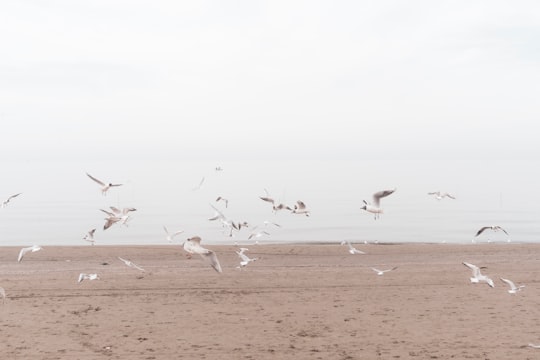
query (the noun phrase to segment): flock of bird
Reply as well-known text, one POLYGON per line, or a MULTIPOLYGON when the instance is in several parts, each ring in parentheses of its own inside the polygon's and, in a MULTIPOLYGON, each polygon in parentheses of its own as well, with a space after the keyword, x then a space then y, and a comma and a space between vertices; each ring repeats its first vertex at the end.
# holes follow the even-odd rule
MULTIPOLYGON (((245 221, 235 221, 229 218, 215 206, 210 204, 215 213, 207 220, 219 222, 228 236, 233 236, 233 231, 239 231, 243 228, 251 227, 252 231, 247 238, 252 239, 270 235, 267 230, 268 226, 282 227, 279 224, 265 220, 262 224, 252 227, 245 221)), ((222 268, 215 252, 202 246, 200 236, 193 236, 183 242, 182 247, 189 259, 194 254, 200 255, 215 271, 222 273, 222 268)), ((265 188, 265 195, 258 197, 263 201, 270 204, 273 213, 284 211, 309 217, 311 212, 303 201, 299 200, 292 206, 276 201, 265 188)), ((131 213, 138 209, 130 207, 120 209, 111 205, 108 210, 100 209, 106 215, 103 231, 116 224, 127 225, 131 218, 131 213)), ((388 197, 396 191, 396 188, 374 192, 371 202, 363 200, 364 205, 360 209, 373 214, 376 221, 384 211, 381 205, 381 199, 388 197)), ((89 178, 99 185, 101 193, 104 197, 112 188, 123 186, 122 184, 103 181, 86 172, 89 178)), ((471 264, 464 262, 473 272, 472 283, 486 282, 493 287, 493 281, 481 273, 479 268, 471 264)), ((249 258, 246 254, 247 248, 241 248, 236 253, 240 260, 238 269, 242 269, 258 258, 249 258)), ((25 247, 20 250, 17 261, 21 262, 26 254, 42 250, 42 246, 34 245, 29 247, 25 247)), ((455 196, 447 192, 436 191, 427 193, 439 200, 447 198, 456 200, 455 196)), ((184 232, 182 229, 171 233, 167 227, 163 226, 167 242, 173 242, 175 237, 184 232)), ((487 230, 508 232, 499 226, 484 226, 476 232, 475 238, 487 230)), ((365 253, 357 249, 348 241, 344 241, 340 244, 348 246, 348 252, 353 255, 365 253)), ((93 228, 83 237, 84 241, 95 244, 94 234, 97 228, 93 228)), ((97 274, 87 274, 81 273, 77 281, 100 279, 97 274)), ((144 269, 128 260, 118 257, 128 266, 144 272, 144 269)), ((507 279, 500 279, 511 286, 511 293, 515 293, 522 288, 511 285, 511 281, 507 279)), ((10 201, 22 193, 18 193, 10 196, 2 202, 2 207, 6 207, 10 201)), ((227 209, 229 201, 221 196, 218 196, 215 201, 222 202, 227 209)), ((383 270, 372 268, 377 274, 381 275, 396 268, 383 270)), ((205 181, 205 176, 192 190, 200 190, 205 181)), ((223 171, 222 167, 216 167, 215 171, 223 171)))

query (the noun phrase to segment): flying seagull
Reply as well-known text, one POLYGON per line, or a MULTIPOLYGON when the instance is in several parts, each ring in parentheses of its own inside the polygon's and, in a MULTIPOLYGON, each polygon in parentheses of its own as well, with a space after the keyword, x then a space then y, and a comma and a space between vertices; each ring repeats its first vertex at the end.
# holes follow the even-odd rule
POLYGON ((473 275, 470 279, 471 283, 476 283, 483 282, 487 283, 490 287, 495 287, 494 283, 492 279, 482 274, 479 267, 473 264, 465 262, 463 262, 463 264, 472 270, 472 275, 473 275))
POLYGON ((310 215, 310 211, 308 211, 304 202, 299 200, 298 200, 291 212, 295 214, 302 214, 309 217, 310 215))
POLYGON ((397 268, 397 266, 389 269, 382 270, 372 267, 371 269, 377 273, 377 275, 384 275, 384 273, 398 269, 397 268))
POLYGON ((114 224, 118 222, 122 224, 127 226, 127 223, 130 219, 129 212, 136 211, 137 209, 131 207, 129 208, 124 208, 121 210, 113 206, 110 206, 111 211, 100 209, 109 216, 105 219, 106 221, 103 228, 105 230, 114 224))
POLYGON ((204 260, 208 261, 213 268, 219 273, 223 272, 222 271, 218 258, 214 251, 205 248, 200 245, 201 239, 198 235, 193 237, 189 238, 185 241, 183 246, 184 250, 190 254, 199 254, 204 260))
POLYGON ((236 251, 236 254, 240 257, 241 261, 240 262, 240 266, 237 268, 242 268, 246 266, 251 262, 258 260, 258 258, 252 258, 248 257, 244 252, 249 250, 246 248, 240 248, 240 251, 236 251))
POLYGON ((475 233, 475 237, 479 236, 481 233, 488 229, 490 229, 494 231, 495 232, 499 231, 499 230, 504 232, 507 236, 508 234, 508 232, 501 227, 499 226, 485 226, 481 228, 480 228, 476 234, 475 233))
POLYGON ((22 194, 23 193, 19 193, 12 195, 7 198, 7 199, 3 201, 1 206, 2 208, 6 207, 11 200, 12 199, 22 194))
POLYGON ((516 286, 514 282, 508 279, 502 278, 500 278, 501 280, 507 284, 510 288, 508 291, 510 294, 514 294, 521 290, 526 286, 524 285, 516 286))
POLYGON ((384 197, 388 196, 395 192, 396 188, 391 190, 385 190, 374 193, 372 197, 372 203, 369 203, 365 200, 363 200, 364 204, 364 206, 360 208, 374 214, 374 219, 378 219, 381 213, 383 213, 383 209, 380 205, 380 199, 384 197))
POLYGON ((168 227, 164 226, 163 227, 166 233, 166 239, 170 244, 173 240, 173 239, 175 236, 184 232, 184 230, 180 230, 173 233, 170 233, 167 228, 168 227))
POLYGON ((349 249, 349 253, 354 255, 355 254, 365 254, 365 253, 357 249, 352 245, 350 241, 344 240, 341 243, 341 245, 343 245, 347 244, 349 249))
POLYGON ((83 238, 83 240, 87 241, 91 243, 91 245, 94 245, 95 241, 94 238, 94 234, 96 230, 95 228, 93 229, 91 229, 83 238))
POLYGON ((128 266, 139 270, 144 272, 145 270, 139 266, 132 262, 128 260, 124 259, 120 257, 118 257, 118 259, 125 263, 128 266))
POLYGON ((453 199, 457 199, 451 194, 446 192, 434 191, 436 192, 428 192, 428 195, 434 195, 437 200, 441 200, 446 197, 453 199))
POLYGON ((94 177, 88 173, 86 173, 89 178, 90 178, 101 186, 101 189, 102 195, 106 195, 107 191, 112 187, 117 187, 123 185, 121 184, 106 183, 94 177))
POLYGON ((38 245, 32 245, 34 246, 22 248, 19 253, 17 262, 21 262, 26 253, 31 252, 35 252, 43 249, 42 248, 42 247, 38 245))

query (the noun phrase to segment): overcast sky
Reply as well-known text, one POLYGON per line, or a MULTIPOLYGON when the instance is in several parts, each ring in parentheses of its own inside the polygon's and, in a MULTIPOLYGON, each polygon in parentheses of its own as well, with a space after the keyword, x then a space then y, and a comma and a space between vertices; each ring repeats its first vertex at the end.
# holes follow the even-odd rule
POLYGON ((16 159, 101 157, 111 150, 154 157, 249 158, 265 157, 342 159, 362 157, 415 158, 419 157, 540 158, 540 147, 536 128, 540 113, 540 4, 536 1, 251 1, 7 1, 2 2, 0 13, 0 116, 2 123, 1 156, 16 159))

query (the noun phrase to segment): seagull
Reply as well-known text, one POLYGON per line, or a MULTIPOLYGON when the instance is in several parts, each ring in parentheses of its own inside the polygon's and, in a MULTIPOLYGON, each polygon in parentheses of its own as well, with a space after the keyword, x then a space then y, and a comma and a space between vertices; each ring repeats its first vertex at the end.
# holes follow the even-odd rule
POLYGON ((436 192, 428 192, 428 195, 434 195, 437 200, 441 200, 446 197, 453 199, 457 199, 454 196, 446 192, 434 191, 436 192))
POLYGON ((86 173, 89 178, 90 178, 101 186, 102 195, 106 195, 107 191, 112 187, 117 187, 123 185, 121 184, 106 183, 94 177, 88 173, 86 173))
POLYGON ((271 203, 273 208, 273 212, 275 213, 280 210, 286 209, 287 210, 293 211, 294 210, 290 207, 286 205, 281 203, 277 205, 275 204, 275 200, 271 197, 266 189, 264 189, 264 190, 266 194, 265 196, 260 196, 259 198, 264 201, 271 203))
POLYGON ((341 243, 341 245, 343 245, 347 244, 349 249, 349 253, 354 255, 355 254, 365 254, 365 252, 363 252, 353 247, 353 246, 350 242, 350 241, 343 240, 341 243))
POLYGON ((307 209, 305 203, 299 200, 298 200, 296 205, 294 205, 294 210, 293 208, 291 212, 297 214, 303 214, 309 217, 310 216, 310 212, 307 209))
POLYGON ((394 267, 389 269, 381 270, 378 269, 373 267, 371 269, 377 273, 377 275, 382 275, 387 272, 392 271, 397 269, 397 266, 394 267))
POLYGON ((507 236, 508 234, 508 232, 501 227, 499 226, 485 226, 478 230, 478 231, 475 235, 475 237, 479 236, 481 233, 487 229, 490 229, 496 232, 500 230, 504 232, 507 236))
POLYGON ((249 258, 244 252, 249 250, 246 248, 240 248, 240 251, 236 251, 236 253, 240 258, 241 259, 240 266, 237 268, 242 268, 246 266, 251 262, 258 260, 258 258, 249 258))
POLYGON ((373 200, 372 204, 368 203, 367 201, 363 200, 364 204, 365 204, 361 209, 365 210, 374 214, 374 219, 378 219, 381 213, 383 213, 383 209, 380 206, 380 199, 389 195, 395 192, 396 188, 391 190, 385 190, 377 192, 373 194, 373 200))
POLYGON ((248 240, 250 240, 255 237, 256 238, 263 237, 261 236, 268 235, 268 236, 271 234, 265 231, 254 231, 248 236, 248 240))
POLYGON ((26 253, 31 252, 35 252, 43 249, 42 248, 42 247, 38 245, 32 245, 34 246, 22 248, 19 253, 17 262, 20 262, 26 253))
POLYGON ((94 273, 92 274, 80 273, 78 280, 79 283, 83 281, 84 280, 94 280, 99 279, 99 277, 98 275, 94 273))
POLYGON ((139 266, 132 262, 128 260, 124 259, 120 257, 118 257, 118 259, 125 263, 128 266, 139 270, 144 272, 145 270, 139 266))
POLYGON ((12 199, 22 194, 23 193, 19 193, 12 195, 7 198, 7 199, 3 201, 1 207, 4 208, 7 206, 11 199, 12 199))
POLYGON ((170 244, 173 240, 173 239, 175 236, 184 232, 184 230, 180 230, 173 233, 170 233, 166 227, 167 226, 163 226, 164 229, 166 233, 166 239, 170 244))
POLYGON ((480 270, 481 268, 475 265, 465 262, 463 262, 463 264, 471 269, 473 277, 470 278, 471 283, 487 282, 486 283, 491 287, 495 287, 494 283, 492 279, 482 274, 480 270))
POLYGON ((226 204, 225 205, 226 209, 228 206, 228 199, 226 199, 220 196, 219 195, 215 201, 217 201, 215 202, 222 201, 226 204))
POLYGON ((128 208, 124 208, 121 210, 113 206, 109 206, 112 211, 110 211, 99 209, 109 215, 106 219, 106 223, 104 225, 104 230, 108 229, 109 227, 118 222, 122 224, 127 226, 127 223, 130 218, 129 212, 138 210, 132 207, 128 208))
POLYGON ((198 235, 193 237, 189 238, 184 242, 183 246, 184 250, 190 254, 198 254, 204 259, 209 262, 212 267, 219 273, 223 272, 222 271, 218 258, 214 251, 205 248, 200 245, 201 239, 198 235))
POLYGON ((508 285, 509 285, 510 289, 507 291, 511 294, 514 294, 521 290, 521 289, 525 287, 525 285, 516 286, 513 281, 503 278, 499 278, 508 285))
POLYGON ((202 177, 202 178, 197 186, 196 186, 191 190, 195 191, 201 189, 205 180, 205 177, 202 177))
POLYGON ((87 241, 91 243, 91 245, 94 245, 95 241, 94 238, 94 234, 96 230, 95 228, 93 229, 91 229, 83 238, 83 240, 87 241))

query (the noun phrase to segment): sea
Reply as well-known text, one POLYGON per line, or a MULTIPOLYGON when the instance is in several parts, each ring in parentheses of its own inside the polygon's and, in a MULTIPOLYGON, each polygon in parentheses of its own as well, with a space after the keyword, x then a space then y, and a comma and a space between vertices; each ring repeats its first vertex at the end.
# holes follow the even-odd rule
POLYGON ((498 243, 536 243, 540 241, 540 194, 537 187, 540 182, 540 164, 533 160, 327 160, 300 160, 178 161, 173 159, 120 161, 107 159, 91 161, 47 161, 6 162, 0 185, 0 201, 21 193, 0 210, 0 246, 58 245, 67 246, 92 246, 83 239, 89 230, 96 229, 94 235, 95 245, 179 245, 189 237, 200 236, 204 244, 307 244, 340 243, 345 240, 354 243, 445 243, 451 244, 498 243), (111 206, 119 208, 135 207, 127 224, 116 224, 104 230, 105 217, 111 206), (364 201, 371 202, 375 191, 395 189, 394 193, 380 200, 384 211, 378 219, 362 209, 364 201), (271 204, 262 200, 265 195, 291 207, 299 200, 306 204, 310 216, 294 214, 286 210, 274 212, 271 204), (216 215, 216 209, 231 221, 248 225, 232 232, 218 220, 208 220, 216 215), (105 182, 122 184, 103 195, 99 185, 89 178, 87 173, 105 182), (509 234, 489 230, 474 236, 481 227, 494 225, 502 227, 509 234), (438 200, 427 193, 436 191, 447 192, 456 197, 438 200), (170 232, 183 231, 170 242, 166 238, 165 227, 170 232), (217 201, 219 196, 229 202, 217 201), (260 237, 252 236, 257 232, 262 232, 260 237))

